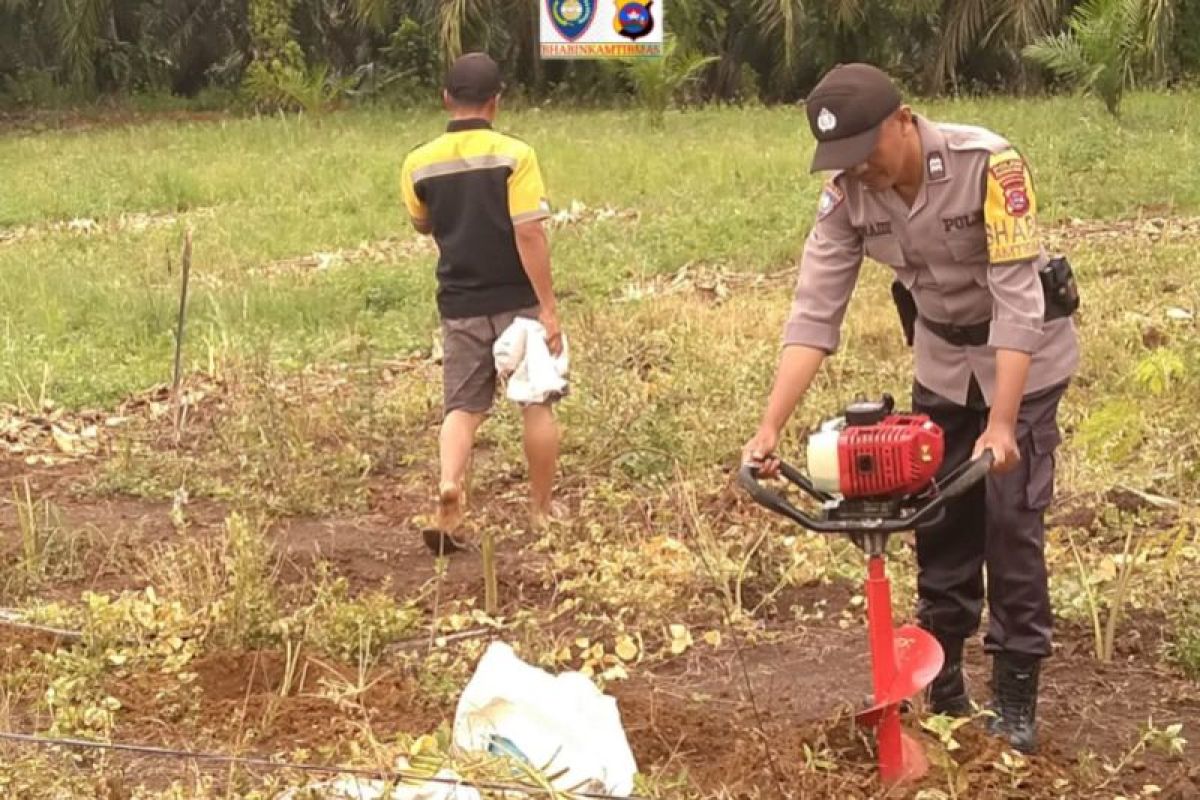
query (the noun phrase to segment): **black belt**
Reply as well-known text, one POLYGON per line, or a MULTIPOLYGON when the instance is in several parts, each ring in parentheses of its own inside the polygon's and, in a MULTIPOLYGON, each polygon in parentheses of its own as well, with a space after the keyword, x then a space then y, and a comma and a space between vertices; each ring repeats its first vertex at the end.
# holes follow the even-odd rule
MULTIPOLYGON (((959 325, 932 321, 922 316, 920 320, 922 325, 928 330, 951 345, 962 347, 971 346, 983 346, 987 344, 990 336, 990 320, 966 325, 959 325)), ((1050 321, 1070 315, 1056 305, 1047 304, 1044 320, 1050 321)))
POLYGON ((920 320, 922 326, 943 340, 952 345, 961 347, 970 346, 982 346, 987 344, 990 334, 990 320, 964 326, 947 323, 934 322, 922 316, 920 320))

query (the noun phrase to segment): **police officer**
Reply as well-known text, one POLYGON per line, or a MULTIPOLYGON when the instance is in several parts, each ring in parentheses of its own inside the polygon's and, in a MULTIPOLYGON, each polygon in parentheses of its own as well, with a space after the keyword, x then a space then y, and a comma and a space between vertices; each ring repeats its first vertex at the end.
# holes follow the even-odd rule
POLYGON ((993 656, 991 729, 1022 751, 1033 751, 1040 661, 1051 653, 1052 620, 1044 555, 1044 512, 1052 496, 1059 402, 1080 359, 1071 305, 1058 299, 1069 271, 1062 259, 1050 262, 1037 237, 1035 192, 1025 160, 1002 137, 982 128, 933 122, 912 112, 886 74, 867 64, 846 64, 828 72, 806 100, 808 123, 817 142, 811 170, 833 173, 821 191, 816 221, 806 242, 776 378, 758 432, 747 444, 742 458, 769 475, 779 467, 774 454, 784 424, 803 397, 823 360, 837 349, 842 322, 864 255, 895 270, 894 290, 914 353, 913 410, 929 415, 946 433, 944 474, 990 448, 995 462, 987 480, 949 506, 943 522, 917 532, 919 623, 939 640, 946 654, 945 666, 929 689, 931 710, 961 716, 971 711, 962 668, 963 641, 979 627, 986 583, 989 617, 984 648, 993 656))

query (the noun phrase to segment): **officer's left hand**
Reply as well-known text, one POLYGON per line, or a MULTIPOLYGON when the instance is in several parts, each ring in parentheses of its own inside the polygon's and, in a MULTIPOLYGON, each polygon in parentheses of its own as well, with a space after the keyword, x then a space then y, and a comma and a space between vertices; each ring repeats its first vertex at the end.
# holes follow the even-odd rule
POLYGON ((1016 468, 1020 461, 1020 453, 1016 442, 1015 429, 989 425, 977 441, 974 449, 973 458, 977 458, 986 450, 991 450, 994 458, 991 472, 995 474, 1002 474, 1010 472, 1016 468))

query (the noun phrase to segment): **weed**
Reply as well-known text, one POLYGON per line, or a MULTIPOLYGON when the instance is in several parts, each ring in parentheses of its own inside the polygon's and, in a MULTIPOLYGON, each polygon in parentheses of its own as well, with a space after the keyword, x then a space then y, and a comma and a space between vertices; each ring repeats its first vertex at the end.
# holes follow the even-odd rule
POLYGON ((110 667, 105 660, 87 652, 60 650, 51 655, 42 654, 45 672, 52 676, 43 696, 44 705, 51 718, 50 732, 54 735, 65 736, 81 735, 86 737, 107 736, 115 725, 115 715, 121 708, 121 702, 104 691, 102 678, 110 667))
MULTIPOLYGON (((207 402, 194 406, 179 447, 164 446, 162 417, 134 419, 112 440, 101 488, 174 502, 166 540, 137 554, 131 570, 150 590, 29 607, 30 617, 85 631, 80 646, 5 675, 11 714, 28 712, 28 696, 41 696, 47 726, 94 736, 121 730, 129 678, 165 674, 181 686, 197 654, 266 645, 283 651, 287 673, 268 715, 280 720, 310 661, 324 653, 359 669, 326 682, 320 695, 362 722, 365 698, 381 659, 411 669, 429 704, 453 704, 484 644, 442 635, 474 625, 518 641, 531 660, 612 681, 646 674, 668 658, 681 682, 720 645, 721 610, 735 608, 737 628, 765 635, 820 634, 819 613, 767 618, 791 587, 861 575, 861 555, 850 545, 797 533, 751 507, 728 481, 740 447, 758 421, 792 292, 790 267, 811 221, 818 188, 794 133, 803 120, 793 109, 702 109, 628 136, 629 113, 544 110, 505 115, 503 125, 535 143, 557 204, 622 210, 553 226, 555 270, 575 357, 575 391, 559 409, 564 426, 562 489, 576 515, 533 542, 502 527, 521 461, 518 413, 501 406, 487 430, 490 452, 479 464, 480 523, 496 533, 497 585, 511 614, 510 548, 521 546, 524 589, 538 584, 551 598, 496 624, 486 595, 481 612, 452 592, 462 563, 437 563, 437 595, 393 599, 384 592, 357 592, 352 576, 320 571, 315 585, 285 585, 267 523, 282 514, 392 513, 391 499, 430 477, 440 403, 437 367, 430 362, 435 256, 402 226, 394 181, 402 152, 442 127, 432 114, 377 112, 233 120, 216 125, 162 125, 0 138, 6 185, 0 204, 0 396, 34 411, 54 400, 68 407, 105 406, 168 377, 178 276, 169 262, 185 225, 196 230, 185 386, 200 370, 219 382, 207 402), (210 537, 183 498, 212 498, 240 511, 210 537), (428 648, 385 649, 424 623, 418 604, 431 607, 428 648)), ((1085 289, 1083 366, 1063 405, 1058 489, 1082 505, 1124 485, 1137 497, 1172 497, 1176 506, 1117 519, 1097 500, 1099 537, 1051 529, 1047 545, 1057 610, 1092 620, 1097 656, 1111 657, 1117 635, 1137 610, 1173 608, 1200 560, 1190 523, 1200 452, 1194 409, 1196 241, 1186 230, 1143 236, 1132 222, 1110 237, 1102 218, 1135 216, 1166 197, 1180 214, 1200 208, 1197 154, 1196 94, 1183 91, 1169 98, 1135 93, 1127 99, 1138 136, 1082 112, 1075 99, 962 101, 922 104, 932 117, 983 123, 1012 136, 1035 161, 1049 236, 1061 237, 1085 289), (1053 222, 1069 214, 1104 233, 1093 238, 1053 222), (1042 124, 1045 118, 1079 119, 1068 135, 1042 124)), ((809 427, 860 391, 904 393, 910 364, 889 304, 889 272, 867 263, 846 320, 841 350, 822 372, 785 435, 781 452, 793 459, 809 427)), ((17 484, 13 500, 23 543, 7 573, 60 591, 59 578, 77 574, 60 514, 17 484)), ((926 797, 969 797, 968 770, 979 769, 1010 795, 1031 792, 1032 779, 1018 761, 959 766, 950 753, 957 734, 937 730, 945 780, 922 790, 926 797)), ((680 759, 694 742, 670 740, 664 716, 625 721, 642 736, 658 735, 672 760, 639 783, 650 796, 683 796, 680 759)), ((252 779, 239 773, 224 786, 153 787, 140 796, 253 796, 252 779)), ((190 717, 198 693, 165 687, 156 714, 170 724, 190 717)), ((817 741, 796 753, 806 779, 820 779, 841 756, 817 741)), ((1184 615, 1170 657, 1194 665, 1192 616, 1184 615)), ((1108 752, 1073 773, 1071 788, 1105 780, 1108 752)), ((1168 726, 1141 746, 1171 749, 1185 734, 1168 726)), ((60 796, 93 796, 61 776, 48 776, 60 796)), ((912 597, 912 569, 896 570, 897 599, 912 597)), ((373 761, 392 763, 389 743, 370 742, 373 761)), ((834 797, 862 788, 836 773, 834 797)), ((730 753, 745 745, 730 727, 730 753)), ((842 621, 855 624, 861 603, 842 621)))
POLYGON ((1172 661, 1192 679, 1200 682, 1200 606, 1194 605, 1183 612, 1177 614, 1174 630, 1174 639, 1168 644, 1167 651, 1172 661))
POLYGON ((1133 379, 1138 386, 1153 395, 1162 396, 1187 377, 1187 367, 1183 358, 1176 352, 1166 349, 1158 349, 1142 359, 1136 366, 1133 373, 1133 379))
POLYGON ((1141 735, 1131 748, 1115 764, 1107 763, 1103 764, 1103 770, 1108 776, 1094 788, 1101 790, 1120 777, 1133 760, 1147 749, 1152 748, 1160 751, 1165 755, 1172 758, 1181 758, 1188 742, 1182 735, 1183 727, 1181 723, 1172 724, 1163 729, 1158 728, 1150 718, 1143 728, 1141 735))
POLYGON ((1143 433, 1144 418, 1140 407, 1131 400, 1118 399, 1103 404, 1091 412, 1079 426, 1077 442, 1091 458, 1112 462, 1119 462, 1127 458, 1144 442, 1143 433))
POLYGON ((1069 540, 1086 598, 1093 629, 1094 648, 1097 659, 1106 663, 1112 661, 1118 627, 1127 609, 1133 577, 1139 565, 1144 563, 1143 540, 1135 525, 1128 524, 1122 551, 1119 556, 1105 556, 1096 572, 1086 567, 1072 534, 1068 533, 1069 540), (1107 586, 1107 596, 1101 596, 1101 590, 1107 586), (1103 618, 1102 608, 1107 610, 1107 616, 1103 618))
POLYGON ((149 586, 170 587, 173 596, 186 608, 192 611, 202 611, 216 606, 226 591, 226 551, 230 542, 227 534, 215 537, 190 537, 176 543, 153 543, 135 558, 134 569, 149 586))
POLYGON ((318 571, 318 585, 314 601, 297 615, 304 625, 305 639, 317 649, 348 662, 373 663, 387 646, 415 632, 422 616, 415 602, 399 604, 385 591, 375 591, 351 599, 345 577, 332 577, 324 564, 318 571))
POLYGON ((20 552, 15 562, 0 571, 0 596, 9 597, 18 596, 37 589, 49 578, 65 579, 77 575, 82 565, 82 552, 86 545, 85 537, 81 532, 70 529, 64 525, 58 510, 48 499, 34 499, 29 481, 25 479, 20 486, 14 483, 12 489, 12 501, 17 513, 17 520, 20 537, 20 552))
POLYGON ((1152 720, 1148 723, 1145 733, 1146 742, 1148 747, 1158 751, 1169 757, 1178 758, 1183 756, 1188 742, 1182 735, 1183 723, 1173 723, 1162 729, 1156 728, 1152 720))
POLYGON ((227 591, 220 604, 224 623, 220 629, 218 638, 226 644, 237 646, 251 646, 266 639, 278 615, 277 583, 276 578, 280 563, 265 536, 265 526, 261 521, 253 522, 235 513, 226 522, 228 542, 223 559, 228 584, 227 591))
POLYGON ((1028 778, 1030 771, 1030 765, 1027 759, 1018 752, 1006 750, 1000 754, 1000 758, 992 764, 992 768, 1006 777, 1009 788, 1014 791, 1021 789, 1023 784, 1028 778))
POLYGON ((952 752, 962 747, 955 737, 955 735, 959 729, 977 720, 974 716, 953 717, 942 714, 936 714, 922 719, 920 723, 922 728, 936 736, 943 747, 948 751, 952 752))

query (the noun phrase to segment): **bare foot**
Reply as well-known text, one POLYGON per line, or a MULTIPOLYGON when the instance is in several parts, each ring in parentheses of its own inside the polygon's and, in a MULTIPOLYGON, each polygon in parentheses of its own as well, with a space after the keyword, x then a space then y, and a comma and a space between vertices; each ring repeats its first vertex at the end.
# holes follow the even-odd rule
POLYGON ((440 556, 459 551, 466 547, 466 543, 461 536, 455 535, 462 524, 465 514, 465 495, 460 487, 451 483, 442 483, 439 489, 435 526, 423 529, 422 533, 425 544, 433 553, 440 556))
POLYGON ((545 506, 530 505, 530 524, 533 531, 538 532, 543 531, 553 523, 565 520, 569 514, 564 504, 552 501, 545 506))
POLYGON ((454 533, 462 523, 465 511, 465 502, 464 493, 459 485, 447 482, 440 485, 439 490, 437 516, 437 528, 446 533, 454 533))

